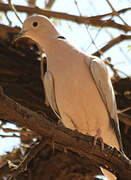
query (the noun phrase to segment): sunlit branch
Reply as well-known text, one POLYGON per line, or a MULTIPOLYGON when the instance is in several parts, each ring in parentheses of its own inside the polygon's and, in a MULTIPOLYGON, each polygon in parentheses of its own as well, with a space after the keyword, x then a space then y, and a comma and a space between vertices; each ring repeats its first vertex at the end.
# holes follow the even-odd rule
POLYGON ((18 133, 22 130, 15 129, 5 128, 1 127, 1 128, 4 132, 9 133, 11 132, 16 133, 17 132, 18 133))
POLYGON ((98 49, 100 50, 96 52, 92 55, 98 56, 102 55, 98 52, 100 51, 103 52, 103 53, 109 49, 113 46, 125 40, 130 40, 131 39, 131 35, 123 35, 123 34, 119 36, 115 38, 114 38, 107 43, 107 45, 106 45, 100 49, 98 49))
POLYGON ((128 25, 121 17, 118 13, 110 2, 109 0, 106 0, 108 4, 112 10, 113 11, 112 14, 113 14, 119 17, 119 18, 124 24, 128 26, 128 25))
MULTIPOLYGON (((98 27, 109 27, 125 31, 126 32, 127 32, 131 31, 131 27, 129 26, 127 26, 117 23, 110 19, 108 20, 101 20, 102 17, 104 17, 104 15, 101 17, 102 16, 87 17, 71 15, 66 13, 57 12, 48 10, 44 10, 37 7, 33 8, 34 7, 29 7, 17 5, 15 5, 16 10, 21 12, 34 13, 40 14, 44 15, 48 17, 54 17, 56 18, 68 20, 79 23, 79 24, 83 23, 98 27)), ((5 12, 11 10, 8 4, 6 4, 0 3, 0 10, 5 12)), ((131 9, 131 8, 126 9, 129 10, 131 9)), ((124 12, 126 12, 125 10, 124 12)), ((106 14, 105 16, 107 16, 106 14)))
POLYGON ((1 133, 0 137, 3 138, 9 138, 16 137, 14 138, 19 138, 21 137, 15 134, 11 135, 2 135, 1 133))
POLYGON ((46 8, 50 9, 54 3, 56 1, 54 0, 49 0, 45 7, 46 8))
POLYGON ((22 25, 23 23, 18 15, 18 14, 14 6, 11 1, 12 0, 8 0, 9 7, 11 8, 20 22, 22 25))

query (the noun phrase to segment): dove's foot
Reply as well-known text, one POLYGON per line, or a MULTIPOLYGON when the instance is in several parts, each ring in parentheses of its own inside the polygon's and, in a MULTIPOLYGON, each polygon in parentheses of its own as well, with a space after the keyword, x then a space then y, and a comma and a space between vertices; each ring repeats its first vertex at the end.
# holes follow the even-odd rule
POLYGON ((68 148, 64 147, 64 153, 67 154, 67 149, 68 148))
POLYGON ((101 149, 104 150, 104 145, 103 138, 101 136, 101 129, 98 129, 95 136, 94 137, 94 147, 96 145, 97 139, 99 139, 101 144, 101 149))
POLYGON ((64 127, 63 123, 62 122, 60 118, 57 123, 60 127, 64 127))

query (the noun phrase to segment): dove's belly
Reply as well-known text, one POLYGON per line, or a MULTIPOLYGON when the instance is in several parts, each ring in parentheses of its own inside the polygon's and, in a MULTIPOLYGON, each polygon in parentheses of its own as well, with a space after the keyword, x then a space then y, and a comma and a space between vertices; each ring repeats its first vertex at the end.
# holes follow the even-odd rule
POLYGON ((72 130, 76 129, 80 132, 84 134, 88 134, 93 136, 96 135, 97 129, 101 129, 102 134, 101 135, 105 143, 106 143, 117 148, 119 147, 118 144, 116 136, 112 128, 111 127, 107 111, 105 106, 97 89, 89 69, 87 65, 83 61, 79 61, 75 67, 71 63, 70 66, 69 66, 64 63, 64 68, 61 68, 62 64, 59 64, 58 69, 51 69, 52 74, 53 73, 55 84, 56 100, 58 105, 59 111, 61 115, 63 124, 68 128, 72 129, 72 130))
POLYGON ((76 72, 72 71, 71 75, 64 76, 62 80, 60 74, 58 78, 58 84, 56 78, 55 82, 56 98, 58 105, 59 110, 61 114, 63 123, 69 128, 74 128, 72 129, 76 128, 79 131, 85 134, 88 133, 91 135, 95 135, 96 133, 96 129, 100 128, 108 128, 109 126, 109 120, 107 112, 102 100, 97 89, 90 73, 86 65, 83 67, 81 72, 76 72), (70 123, 71 125, 73 121, 74 125, 70 127, 70 123), (71 119, 71 123, 69 120, 66 119, 71 119))

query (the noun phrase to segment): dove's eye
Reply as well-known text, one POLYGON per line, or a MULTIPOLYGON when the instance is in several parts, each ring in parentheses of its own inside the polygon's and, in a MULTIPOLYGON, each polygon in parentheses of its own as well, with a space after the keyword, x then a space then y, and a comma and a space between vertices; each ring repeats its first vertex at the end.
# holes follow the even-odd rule
POLYGON ((33 27, 37 27, 38 26, 38 22, 33 22, 33 27))

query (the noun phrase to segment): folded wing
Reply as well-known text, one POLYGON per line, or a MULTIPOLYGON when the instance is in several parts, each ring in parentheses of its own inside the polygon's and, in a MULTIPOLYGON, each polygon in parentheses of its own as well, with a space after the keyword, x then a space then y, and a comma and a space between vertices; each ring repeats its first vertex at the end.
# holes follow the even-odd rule
POLYGON ((97 88, 106 107, 110 120, 111 125, 114 130, 119 143, 120 149, 122 152, 123 150, 121 138, 119 127, 118 117, 117 114, 117 110, 115 96, 114 92, 110 78, 110 77, 106 68, 105 64, 101 59, 97 58, 94 58, 90 63, 90 70, 92 74, 94 80, 97 88))
POLYGON ((54 112, 59 119, 61 119, 57 104, 56 99, 55 92, 55 88, 53 76, 51 73, 51 71, 50 73, 49 71, 45 73, 44 78, 44 84, 46 96, 51 107, 54 112))

